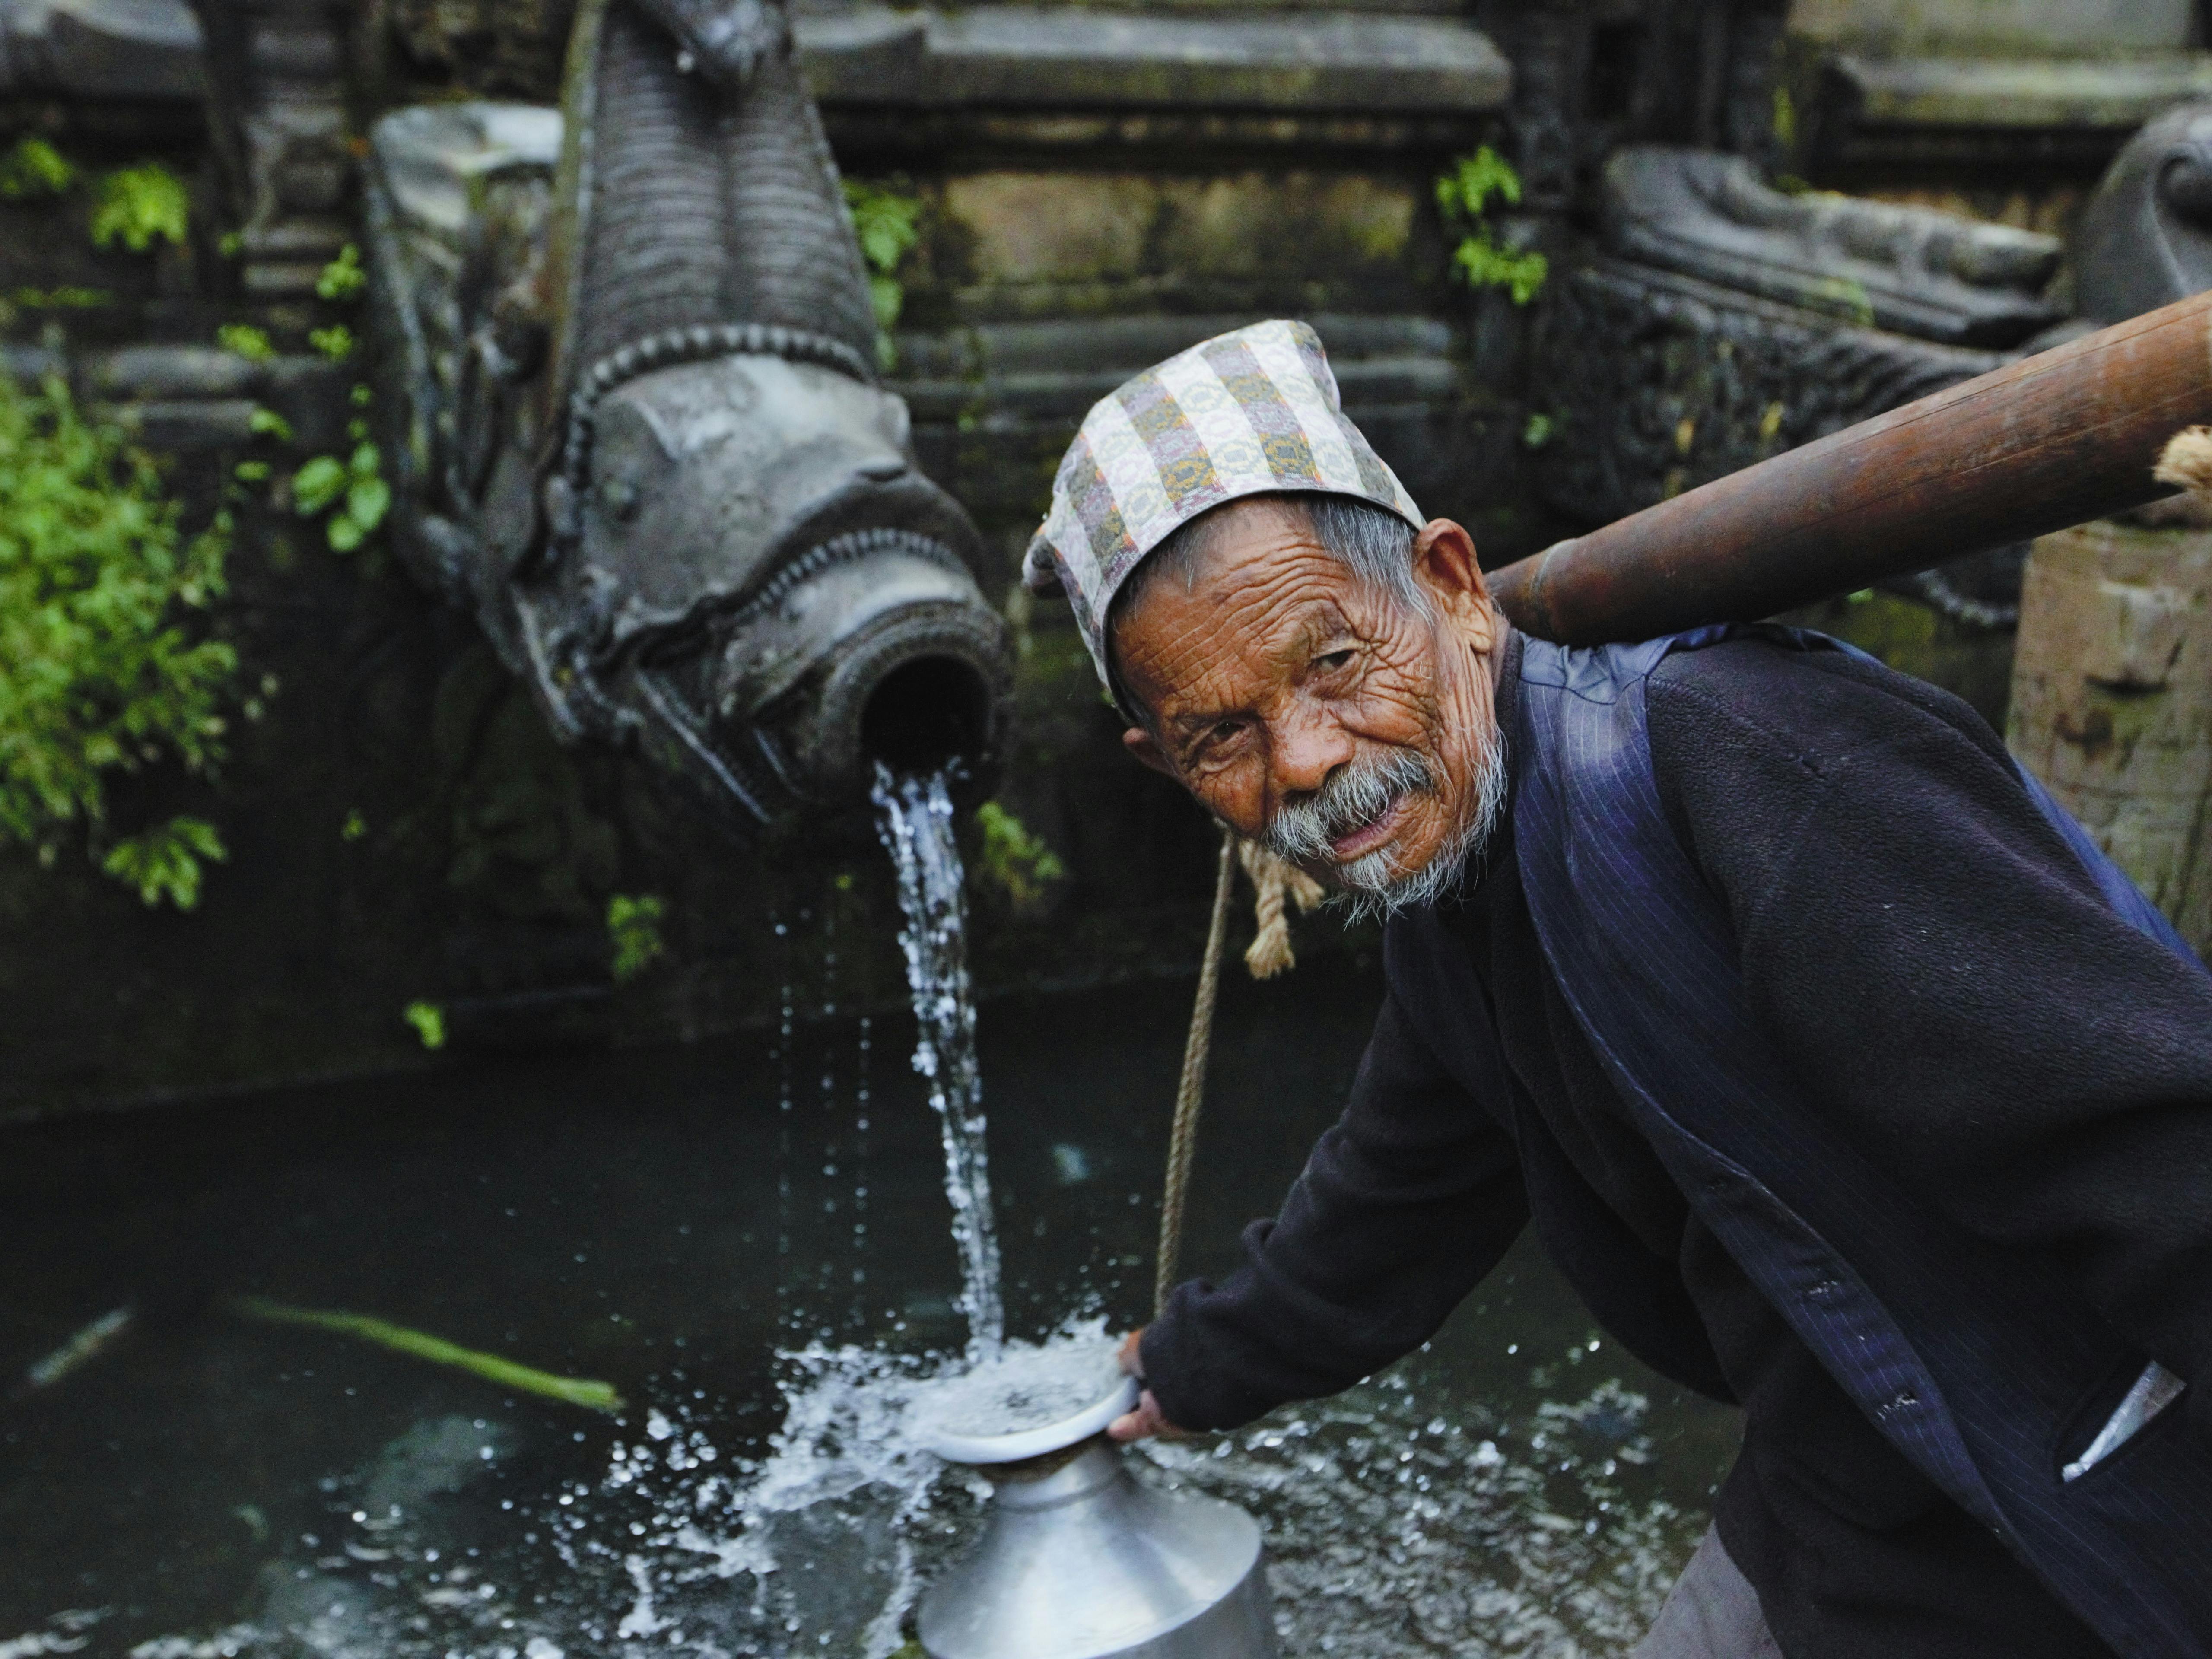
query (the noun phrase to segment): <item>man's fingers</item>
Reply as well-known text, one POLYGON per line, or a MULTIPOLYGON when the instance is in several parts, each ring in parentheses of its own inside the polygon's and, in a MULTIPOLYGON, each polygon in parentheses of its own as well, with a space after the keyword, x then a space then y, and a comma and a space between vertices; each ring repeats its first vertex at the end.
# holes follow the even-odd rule
POLYGON ((1127 1376, 1141 1376, 1140 1343, 1144 1332, 1142 1327, 1127 1334, 1122 1340, 1117 1351, 1117 1360, 1121 1369, 1127 1376))
POLYGON ((1179 1439, 1186 1437, 1186 1431, 1166 1419, 1151 1390, 1141 1393, 1136 1408, 1116 1419, 1108 1426, 1107 1434, 1114 1440, 1123 1443, 1154 1437, 1168 1439, 1179 1439))

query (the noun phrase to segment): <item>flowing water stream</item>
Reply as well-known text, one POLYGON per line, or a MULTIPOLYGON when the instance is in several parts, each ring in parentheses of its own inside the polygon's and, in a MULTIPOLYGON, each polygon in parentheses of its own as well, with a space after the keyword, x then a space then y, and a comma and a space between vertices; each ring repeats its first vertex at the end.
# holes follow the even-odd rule
POLYGON ((969 1357, 979 1360, 994 1351, 1005 1338, 1000 1259, 989 1181, 975 1011, 966 957, 965 880, 954 832, 954 817, 946 775, 897 778, 879 765, 874 794, 884 843, 896 870, 904 924, 900 938, 918 1030, 913 1066, 927 1081, 930 1106, 940 1119, 945 1155, 945 1183, 962 1266, 961 1309, 969 1322, 969 1357))
MULTIPOLYGON (((980 1489, 914 1445, 916 1413, 972 1431, 997 1412, 1057 1412, 1068 1355, 1079 1372, 1146 1311, 1156 1186, 1188 991, 1183 981, 1009 1001, 976 1014, 968 985, 952 808, 941 780, 905 780, 878 791, 884 841, 897 872, 916 1027, 911 1076, 866 1064, 872 1047, 904 1039, 884 1015, 659 1052, 575 1057, 297 1091, 203 1109, 0 1129, 0 1253, 21 1292, 0 1305, 0 1362, 18 1376, 119 1307, 135 1310, 63 1379, 0 1403, 0 1659, 76 1652, 141 1659, 586 1659, 586 1656, 882 1659, 899 1650, 915 1592, 980 1524, 980 1489), (308 1306, 356 1308, 573 1374, 615 1378, 629 1402, 612 1420, 337 1339, 226 1320, 218 1294, 238 1290, 308 1306), (1000 1399, 943 1385, 993 1352, 1017 1386, 1000 1399), (980 1080, 988 1066, 1002 1110, 986 1164, 980 1080)), ((1735 1437, 1731 1414, 1685 1398, 1607 1343, 1526 1241, 1425 1351, 1338 1399, 1283 1410, 1239 1433, 1138 1451, 1139 1477, 1227 1496, 1262 1521, 1286 1657, 1573 1659, 1626 1651, 1689 1551, 1735 1437)), ((1272 1209, 1347 1085, 1379 993, 1371 968, 1314 962, 1283 984, 1225 988, 1187 1255, 1193 1271, 1225 1271, 1243 1220, 1272 1209)))

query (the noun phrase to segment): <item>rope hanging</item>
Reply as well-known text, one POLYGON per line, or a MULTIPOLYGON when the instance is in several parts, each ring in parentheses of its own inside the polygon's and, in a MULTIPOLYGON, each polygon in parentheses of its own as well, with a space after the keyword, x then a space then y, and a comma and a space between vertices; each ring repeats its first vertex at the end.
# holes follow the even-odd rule
POLYGON ((1254 979, 1267 980, 1296 965, 1290 939, 1285 898, 1294 900, 1301 914, 1310 914, 1324 901, 1324 890, 1311 877, 1250 841, 1239 843, 1239 860, 1255 890, 1256 935, 1243 958, 1254 979))
POLYGON ((1268 979, 1296 964, 1290 941, 1286 901, 1294 901, 1302 913, 1310 913, 1322 902, 1325 892, 1310 876, 1256 845, 1224 828, 1207 939, 1188 1036, 1170 1137, 1156 1261, 1155 1310, 1163 1309, 1176 1280, 1188 1187, 1210 1049, 1211 1033, 1236 868, 1239 862, 1255 888, 1256 935, 1243 957, 1249 970, 1255 979, 1268 979))
POLYGON ((1206 944, 1186 1045, 1170 1138, 1162 1206, 1155 1280, 1155 1310, 1163 1308, 1176 1279, 1187 1192, 1210 1048, 1211 1030, 1233 883, 1237 837, 1225 828, 1222 832, 1217 879, 1206 944))

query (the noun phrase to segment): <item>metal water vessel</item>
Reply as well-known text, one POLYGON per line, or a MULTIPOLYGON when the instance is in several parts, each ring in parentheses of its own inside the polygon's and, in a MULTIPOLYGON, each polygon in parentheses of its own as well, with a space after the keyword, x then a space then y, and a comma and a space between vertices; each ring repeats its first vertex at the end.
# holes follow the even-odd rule
POLYGON ((1256 1522, 1237 1506, 1194 1493, 1162 1491, 1138 1482, 1103 1427, 1136 1402, 1135 1382, 1127 1379, 1079 1414, 1044 1427, 999 1436, 932 1435, 928 1443, 941 1456, 976 1468, 995 1489, 983 1538, 921 1596, 919 1637, 931 1659, 1274 1659, 1278 1652, 1256 1522))

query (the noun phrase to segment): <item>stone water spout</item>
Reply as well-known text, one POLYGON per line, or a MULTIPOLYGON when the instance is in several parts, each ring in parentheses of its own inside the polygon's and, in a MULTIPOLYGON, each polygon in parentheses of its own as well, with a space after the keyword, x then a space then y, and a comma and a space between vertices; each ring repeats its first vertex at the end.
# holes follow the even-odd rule
POLYGON ((961 757, 980 775, 996 750, 1010 667, 1003 626, 976 586, 980 538, 963 510, 916 468, 904 404, 877 382, 875 325, 857 245, 817 117, 792 56, 787 18, 774 0, 586 0, 575 23, 562 110, 480 102, 402 110, 377 125, 371 158, 371 228, 398 463, 403 552, 418 575, 471 609, 563 738, 631 742, 752 820, 863 801, 877 760, 919 771, 961 757))

